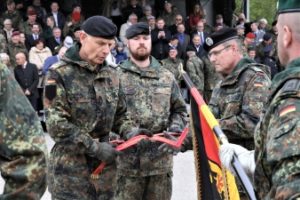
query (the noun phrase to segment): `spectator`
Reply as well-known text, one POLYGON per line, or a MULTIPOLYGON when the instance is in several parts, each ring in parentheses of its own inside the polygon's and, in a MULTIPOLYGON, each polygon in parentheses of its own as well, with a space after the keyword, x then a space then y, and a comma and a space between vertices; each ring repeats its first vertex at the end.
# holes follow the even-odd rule
POLYGON ((18 52, 23 52, 27 53, 28 52, 26 46, 21 42, 20 33, 19 31, 14 31, 12 35, 11 41, 8 45, 8 51, 11 61, 12 66, 16 66, 16 62, 15 57, 18 52))
POLYGON ((11 37, 14 30, 14 28, 12 26, 12 20, 10 19, 5 19, 3 23, 4 27, 3 28, 3 33, 7 44, 8 43, 11 41, 11 37))
POLYGON ((244 40, 245 36, 244 37, 245 32, 245 28, 244 25, 237 25, 236 28, 238 36, 241 40, 242 42, 244 40))
POLYGON ((146 5, 146 7, 145 5, 143 9, 144 15, 140 20, 139 18, 139 22, 147 22, 148 17, 151 16, 152 16, 152 9, 150 5, 146 5))
POLYGON ((21 32, 24 32, 26 36, 27 35, 30 35, 32 30, 32 26, 35 24, 37 24, 39 27, 40 34, 42 32, 42 28, 40 24, 37 21, 37 14, 33 7, 29 7, 27 10, 27 17, 28 17, 27 21, 24 22, 20 28, 21 32))
POLYGON ((254 32, 255 36, 255 41, 254 39, 255 46, 257 46, 263 41, 263 37, 265 33, 264 30, 262 30, 258 29, 258 23, 256 22, 252 22, 251 25, 251 30, 253 34, 254 32))
POLYGON ((43 65, 42 74, 45 76, 50 68, 51 68, 51 66, 59 61, 60 61, 60 60, 64 55, 68 48, 64 46, 59 50, 59 51, 57 55, 51 56, 50 56, 45 60, 43 65))
POLYGON ((10 62, 10 58, 8 54, 6 53, 0 53, 0 63, 1 63, 5 64, 12 73, 13 73, 14 69, 14 65, 13 67, 10 62))
POLYGON ((180 46, 181 46, 183 52, 186 52, 186 49, 190 42, 190 37, 189 35, 185 33, 185 28, 184 23, 183 25, 182 23, 177 25, 177 34, 175 36, 178 38, 180 46))
POLYGON ((222 28, 227 27, 224 23, 223 16, 221 14, 217 14, 219 15, 216 15, 215 27, 215 31, 216 31, 222 28))
POLYGON ((36 24, 32 24, 31 29, 31 30, 30 34, 26 35, 26 43, 27 43, 29 48, 28 50, 32 49, 30 48, 34 46, 35 46, 35 42, 40 39, 42 39, 42 34, 40 33, 39 24, 35 23, 36 24))
POLYGON ((137 18, 140 19, 142 18, 143 14, 143 10, 141 6, 139 4, 138 6, 138 1, 136 0, 130 0, 130 4, 123 9, 122 14, 123 12, 123 17, 124 21, 127 20, 132 13, 136 14, 137 18))
POLYGON ((164 68, 169 70, 174 75, 175 79, 179 86, 182 79, 181 76, 180 69, 180 65, 183 65, 183 61, 182 60, 178 58, 177 54, 178 52, 176 48, 170 47, 168 53, 168 58, 164 59, 161 61, 162 65, 164 68))
POLYGON ((56 26, 53 30, 53 36, 49 38, 47 42, 46 43, 47 45, 45 46, 48 46, 52 52, 54 54, 59 46, 62 44, 63 40, 62 33, 61 34, 61 29, 57 27, 56 26))
POLYGON ((172 36, 169 42, 169 49, 168 49, 169 51, 172 47, 172 49, 176 49, 177 51, 176 55, 177 57, 178 58, 185 59, 185 53, 182 48, 180 44, 177 36, 175 35, 173 36, 172 36))
POLYGON ((52 37, 53 35, 53 30, 55 26, 55 24, 54 17, 52 16, 48 16, 46 20, 46 27, 44 29, 43 33, 43 37, 46 41, 52 37))
POLYGON ((35 64, 38 70, 41 71, 43 67, 44 61, 50 56, 52 56, 51 50, 47 47, 45 45, 44 40, 40 39, 39 39, 35 41, 35 46, 32 47, 29 52, 29 62, 35 64))
POLYGON ((268 30, 268 26, 267 28, 268 22, 265 18, 263 18, 259 20, 258 29, 264 31, 266 33, 268 30))
POLYGON ((155 28, 156 24, 156 18, 154 16, 150 16, 147 18, 147 22, 149 26, 151 31, 153 31, 156 27, 155 28))
POLYGON ((198 22, 202 19, 203 19, 205 14, 204 13, 203 6, 202 8, 201 4, 195 4, 193 10, 193 11, 189 16, 189 22, 190 30, 192 31, 196 30, 196 26, 198 22))
POLYGON ((169 29, 171 33, 171 35, 175 35, 177 32, 177 26, 180 24, 184 23, 182 15, 178 14, 175 16, 175 23, 170 26, 169 25, 169 29))
POLYGON ((206 55, 206 53, 201 44, 201 39, 199 35, 196 34, 192 36, 192 41, 188 48, 190 49, 194 49, 196 53, 197 56, 201 59, 202 56, 206 55))
POLYGON ((39 79, 38 76, 38 71, 36 65, 33 64, 28 62, 27 61, 25 53, 21 52, 20 52, 15 55, 17 65, 14 70, 14 74, 17 81, 23 90, 24 93, 30 102, 32 106, 35 110, 37 110, 37 106, 38 90, 37 88, 39 79))
POLYGON ((134 13, 133 13, 129 15, 127 22, 121 25, 120 33, 119 37, 122 42, 126 45, 127 43, 127 39, 125 37, 126 30, 132 25, 137 23, 138 19, 137 15, 134 13))
POLYGON ((167 28, 166 29, 164 19, 160 18, 158 18, 156 24, 156 28, 151 32, 152 44, 152 50, 151 55, 155 57, 156 59, 161 60, 167 58, 168 50, 168 42, 169 42, 171 38, 171 34, 167 28))
POLYGON ((43 26, 41 27, 44 27, 46 23, 47 14, 46 10, 41 4, 41 0, 33 0, 32 3, 32 5, 35 10, 37 14, 37 22, 43 26))
POLYGON ((196 30, 191 33, 191 37, 192 36, 196 34, 200 36, 201 40, 201 45, 203 45, 203 42, 204 44, 206 38, 208 37, 208 33, 207 32, 206 33, 204 29, 205 25, 203 21, 204 20, 201 20, 197 23, 196 30))
POLYGON ((206 16, 205 14, 204 16, 201 20, 204 24, 204 32, 208 33, 206 34, 210 34, 214 31, 213 27, 212 27, 208 24, 207 24, 205 16, 206 16))
POLYGON ((236 25, 243 25, 244 26, 247 21, 247 20, 244 13, 240 13, 238 17, 238 21, 237 21, 236 25))
POLYGON ((74 30, 73 39, 74 42, 79 42, 80 40, 80 36, 81 28, 80 27, 76 27, 74 30))
POLYGON ((65 36, 69 35, 69 36, 73 37, 74 31, 75 28, 80 27, 84 20, 84 16, 82 14, 81 10, 81 6, 79 4, 75 4, 73 7, 73 11, 72 12, 67 18, 65 25, 64 24, 63 35, 65 36))
POLYGON ((55 26, 59 27, 62 31, 65 23, 65 17, 59 10, 59 6, 57 2, 52 2, 50 8, 51 8, 51 12, 47 15, 52 16, 54 17, 55 25, 55 26))
POLYGON ((174 21, 177 13, 172 9, 172 4, 169 2, 165 1, 164 8, 164 9, 161 15, 160 14, 160 18, 164 19, 165 25, 168 27, 174 24, 174 21))
POLYGON ((124 44, 122 42, 118 42, 116 48, 116 53, 115 57, 116 61, 116 64, 120 64, 120 63, 128 58, 127 54, 124 50, 124 44))
MULTIPOLYGON (((15 0, 7 0, 6 4, 7 6, 7 10, 2 14, 1 18, 4 19, 11 19, 12 23, 12 27, 15 29, 18 29, 22 23, 23 21, 22 17, 19 11, 17 10, 16 9, 16 5, 14 1, 15 0)), ((2 20, 1 23, 2 24, 3 24, 2 20)))

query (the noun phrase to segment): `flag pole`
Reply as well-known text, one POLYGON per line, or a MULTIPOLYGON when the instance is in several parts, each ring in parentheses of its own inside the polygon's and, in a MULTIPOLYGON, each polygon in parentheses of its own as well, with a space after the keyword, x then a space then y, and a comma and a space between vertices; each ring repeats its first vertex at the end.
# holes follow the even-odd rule
MULTIPOLYGON (((251 182, 249 178, 242 167, 238 159, 236 154, 235 153, 233 157, 232 164, 233 168, 241 184, 247 195, 250 200, 256 200, 256 197, 254 189, 251 182)), ((228 139, 224 133, 221 129, 217 121, 209 109, 206 109, 204 115, 208 124, 216 135, 218 139, 221 144, 225 144, 228 143, 228 139)), ((184 70, 182 64, 181 64, 179 68, 180 68, 180 72, 191 94, 194 98, 198 105, 206 105, 202 97, 199 92, 195 87, 193 83, 190 78, 184 70)), ((205 106, 205 109, 209 107, 205 106)))

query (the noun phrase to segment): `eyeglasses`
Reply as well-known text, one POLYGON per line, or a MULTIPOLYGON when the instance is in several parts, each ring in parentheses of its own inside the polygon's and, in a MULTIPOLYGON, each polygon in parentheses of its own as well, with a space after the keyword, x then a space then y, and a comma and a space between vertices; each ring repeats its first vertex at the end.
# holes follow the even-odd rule
POLYGON ((227 45, 229 46, 226 46, 222 49, 215 51, 210 52, 208 53, 208 57, 217 56, 221 54, 222 52, 223 51, 228 48, 232 46, 231 45, 227 45))

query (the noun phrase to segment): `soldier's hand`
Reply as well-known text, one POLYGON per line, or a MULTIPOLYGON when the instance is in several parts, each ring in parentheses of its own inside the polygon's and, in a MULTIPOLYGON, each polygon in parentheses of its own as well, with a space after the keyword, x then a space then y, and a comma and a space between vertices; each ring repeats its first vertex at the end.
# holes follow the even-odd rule
MULTIPOLYGON (((159 150, 163 152, 175 155, 180 151, 180 148, 177 148, 165 143, 161 144, 158 148, 158 150, 159 150)), ((171 135, 170 132, 164 132, 164 137, 165 137, 171 140, 176 141, 177 139, 177 138, 171 135)))
POLYGON ((98 145, 98 152, 97 157, 102 161, 108 164, 113 162, 114 161, 116 157, 120 152, 117 151, 113 146, 113 145, 107 142, 100 142, 98 145))
POLYGON ((133 128, 132 130, 125 135, 125 139, 127 140, 138 135, 146 135, 150 137, 154 134, 153 133, 147 129, 141 128, 133 128))
POLYGON ((228 143, 229 144, 224 144, 220 146, 219 153, 220 159, 222 164, 229 170, 234 174, 234 171, 231 164, 233 159, 234 154, 236 155, 241 165, 247 174, 252 176, 254 172, 255 168, 254 151, 250 151, 243 147, 239 145, 228 143))

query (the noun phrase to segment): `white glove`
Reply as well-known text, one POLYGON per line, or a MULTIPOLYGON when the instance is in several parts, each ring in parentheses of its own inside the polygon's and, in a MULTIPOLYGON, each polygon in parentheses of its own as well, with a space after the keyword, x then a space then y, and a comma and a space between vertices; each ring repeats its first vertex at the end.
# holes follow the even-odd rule
POLYGON ((239 161, 241 165, 245 171, 249 176, 253 176, 255 168, 254 151, 255 150, 250 151, 243 147, 242 146, 230 143, 228 143, 220 146, 219 153, 220 159, 223 165, 234 174, 235 174, 231 164, 233 157, 234 153, 236 154, 239 161))

